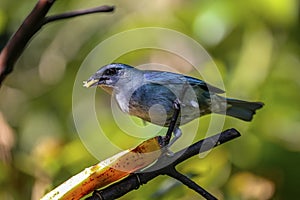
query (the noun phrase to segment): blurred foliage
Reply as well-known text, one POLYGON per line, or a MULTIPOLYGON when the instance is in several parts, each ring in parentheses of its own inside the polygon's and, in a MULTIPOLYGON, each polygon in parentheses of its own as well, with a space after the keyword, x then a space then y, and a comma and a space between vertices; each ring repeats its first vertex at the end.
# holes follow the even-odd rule
MULTIPOLYGON (((252 122, 248 123, 226 117, 225 128, 235 127, 242 133, 242 137, 214 150, 204 158, 195 157, 180 165, 180 171, 196 174, 193 179, 221 199, 293 199, 300 196, 299 187, 300 174, 298 168, 300 164, 299 154, 300 148, 300 89, 299 68, 300 43, 299 0, 256 0, 244 1, 232 0, 198 1, 194 0, 114 1, 103 1, 99 0, 87 1, 70 0, 68 1, 57 1, 51 10, 50 14, 96 6, 107 3, 117 6, 114 14, 96 14, 52 23, 43 28, 32 41, 19 60, 13 73, 8 77, 0 90, 0 199, 38 199, 44 192, 61 183, 76 173, 98 161, 85 148, 77 134, 72 117, 72 89, 76 73, 87 54, 100 42, 116 33, 133 28, 152 26, 170 28, 185 34, 202 44, 213 58, 222 75, 228 96, 251 100, 262 100, 266 106, 256 114, 252 122)), ((19 1, 0 0, 0 44, 1 48, 33 7, 36 0, 19 1)), ((137 190, 126 195, 121 199, 150 199, 155 192, 160 191, 160 199, 200 199, 197 194, 185 187, 177 184, 172 187, 167 187, 171 178, 159 177, 137 190), (161 193, 161 188, 166 188, 165 193, 161 193)), ((154 58, 155 62, 167 64, 181 70, 176 59, 171 59, 167 56, 158 56, 148 50, 143 53, 131 52, 118 60, 132 65, 136 65, 147 62, 154 58)), ((108 117, 106 126, 111 136, 128 148, 133 145, 129 138, 120 136, 118 127, 108 117)), ((103 117, 109 108, 110 97, 102 91, 97 91, 99 103, 103 108, 103 117)), ((205 132, 209 117, 203 117, 200 121, 201 133, 194 139, 200 139, 205 132)), ((103 145, 103 155, 110 156, 109 150, 103 145)))

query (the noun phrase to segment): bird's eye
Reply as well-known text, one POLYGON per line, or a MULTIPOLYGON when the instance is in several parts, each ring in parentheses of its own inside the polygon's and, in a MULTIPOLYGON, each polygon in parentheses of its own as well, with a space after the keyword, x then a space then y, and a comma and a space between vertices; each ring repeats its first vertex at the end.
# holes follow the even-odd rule
POLYGON ((109 76, 117 74, 117 69, 113 68, 109 68, 111 69, 107 69, 104 73, 104 75, 108 75, 109 76))

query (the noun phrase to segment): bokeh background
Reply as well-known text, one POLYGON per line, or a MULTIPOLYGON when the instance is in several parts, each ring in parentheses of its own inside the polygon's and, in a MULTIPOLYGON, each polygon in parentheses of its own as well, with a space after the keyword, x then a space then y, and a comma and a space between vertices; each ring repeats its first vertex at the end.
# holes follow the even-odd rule
MULTIPOLYGON (((242 137, 215 149, 204 158, 194 157, 179 166, 179 170, 193 176, 193 180, 221 199, 294 199, 299 198, 300 175, 299 171, 300 161, 300 84, 299 69, 300 65, 299 8, 299 0, 254 0, 246 1, 232 0, 198 1, 170 0, 108 1, 94 0, 86 1, 70 0, 56 2, 49 14, 59 13, 71 10, 87 8, 105 4, 116 5, 116 11, 111 14, 97 14, 55 22, 44 27, 33 39, 17 63, 15 69, 5 81, 0 90, 0 199, 38 199, 43 193, 89 166, 98 162, 83 145, 76 131, 72 116, 72 92, 75 76, 84 59, 97 44, 116 33, 134 28, 154 26, 173 29, 187 35, 200 43, 210 54, 222 74, 227 95, 242 99, 264 101, 265 107, 256 114, 251 124, 227 117, 224 129, 234 127, 242 133, 242 137)), ((200 199, 197 194, 168 177, 159 177, 140 188, 122 197, 121 199, 200 199)), ((36 3, 36 0, 19 1, 13 0, 0 0, 0 49, 4 45, 36 3)), ((122 56, 121 61, 133 65, 138 65, 147 62, 158 62, 173 66, 187 74, 194 73, 185 69, 184 64, 175 59, 150 51, 142 51, 122 56)), ((106 125, 112 133, 112 139, 118 141, 123 148, 132 147, 132 141, 126 136, 122 136, 122 132, 108 117, 106 125)), ((102 117, 109 111, 110 97, 102 91, 97 91, 98 101, 103 108, 102 117)), ((209 117, 204 117, 200 120, 201 128, 195 140, 202 138, 209 117)), ((109 155, 109 150, 103 146, 103 154, 109 155)))

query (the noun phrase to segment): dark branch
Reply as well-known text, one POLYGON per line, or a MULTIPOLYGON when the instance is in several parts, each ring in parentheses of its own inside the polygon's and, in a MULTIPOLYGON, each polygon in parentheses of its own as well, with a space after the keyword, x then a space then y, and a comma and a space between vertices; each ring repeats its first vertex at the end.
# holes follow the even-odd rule
POLYGON ((87 198, 87 200, 109 200, 118 198, 133 190, 138 188, 142 185, 145 184, 156 177, 160 175, 166 175, 171 176, 182 182, 192 189, 199 193, 204 194, 203 196, 208 199, 216 199, 213 196, 203 189, 202 192, 199 186, 195 186, 193 181, 187 181, 187 177, 183 177, 184 175, 177 176, 179 174, 174 173, 176 165, 188 159, 193 156, 207 151, 213 148, 240 136, 240 133, 235 129, 229 129, 219 134, 209 137, 198 142, 176 153, 171 157, 166 156, 162 156, 155 164, 148 168, 144 172, 132 174, 126 178, 107 187, 99 191, 95 191, 92 196, 87 198), (165 163, 170 163, 162 167, 160 166, 165 163))
POLYGON ((173 165, 176 165, 195 155, 211 150, 211 149, 229 141, 236 138, 241 136, 239 132, 236 129, 232 128, 210 137, 209 137, 199 141, 185 149, 182 150, 176 153, 175 156, 179 156, 179 158, 178 159, 174 161, 173 165))
POLYGON ((43 23, 43 25, 48 23, 51 22, 59 20, 71 18, 83 15, 91 14, 95 13, 104 12, 112 12, 114 10, 114 6, 108 6, 104 5, 106 6, 101 6, 93 8, 81 10, 73 11, 60 14, 47 17, 45 19, 43 23))
POLYGON ((1 52, 0 57, 0 85, 4 79, 13 69, 15 63, 22 53, 26 46, 29 41, 32 37, 41 27, 45 16, 48 12, 52 5, 54 4, 55 0, 39 0, 29 15, 28 15, 19 28, 8 42, 1 52))
POLYGON ((78 16, 88 14, 102 12, 110 12, 114 10, 114 7, 110 6, 102 6, 85 10, 76 11, 70 12, 48 17, 46 15, 52 6, 55 2, 55 0, 39 0, 29 15, 28 15, 19 28, 11 38, 3 49, 0 54, 0 86, 8 74, 12 72, 15 63, 18 59, 22 53, 33 36, 47 23, 55 21, 60 19, 64 19, 78 16))
POLYGON ((205 199, 210 200, 217 200, 213 195, 208 192, 203 188, 197 184, 189 178, 186 176, 177 171, 174 167, 173 170, 170 171, 166 174, 169 176, 173 178, 178 180, 191 189, 195 191, 205 198, 205 199))

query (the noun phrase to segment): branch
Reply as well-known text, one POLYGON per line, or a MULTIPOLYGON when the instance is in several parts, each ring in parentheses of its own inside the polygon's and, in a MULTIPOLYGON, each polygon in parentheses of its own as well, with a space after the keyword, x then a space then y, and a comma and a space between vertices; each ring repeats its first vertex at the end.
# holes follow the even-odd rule
POLYGON ((48 12, 52 5, 54 4, 55 0, 39 0, 31 12, 26 18, 16 32, 8 42, 1 52, 0 57, 0 85, 5 78, 13 69, 13 67, 17 59, 19 58, 27 44, 32 37, 41 27, 45 16, 48 12))
POLYGON ((167 174, 169 176, 180 181, 185 185, 191 189, 195 191, 199 194, 203 196, 205 199, 212 200, 217 200, 213 195, 208 192, 203 188, 186 176, 177 171, 174 167, 172 171, 171 169, 167 174))
POLYGON ((110 12, 114 10, 114 7, 110 6, 102 6, 90 9, 75 11, 61 14, 52 16, 46 17, 46 15, 52 6, 55 2, 55 0, 39 0, 29 15, 28 15, 19 28, 8 42, 1 52, 0 55, 0 88, 3 81, 9 73, 12 73, 14 65, 26 47, 32 37, 41 29, 43 25, 57 20, 69 18, 87 14, 102 12, 110 12))
POLYGON ((231 140, 236 138, 240 136, 240 133, 235 129, 229 129, 219 134, 209 137, 198 142, 176 153, 171 157, 166 156, 162 156, 155 164, 148 168, 144 172, 132 174, 126 178, 107 187, 99 191, 95 191, 91 197, 86 198, 86 200, 109 200, 118 198, 133 190, 138 189, 141 185, 145 184, 149 181, 160 175, 167 175, 172 177, 180 181, 206 198, 212 200, 216 198, 192 181, 187 179, 184 175, 177 175, 180 173, 175 170, 176 165, 188 159, 193 156, 197 155, 198 153, 202 153, 231 140), (161 168, 161 163, 169 163, 169 164, 161 168))
POLYGON ((104 12, 112 12, 114 10, 114 6, 110 6, 104 5, 106 6, 101 6, 93 8, 81 10, 73 11, 60 14, 47 17, 44 20, 43 25, 47 24, 47 23, 59 20, 71 18, 83 15, 91 14, 95 13, 104 12))

